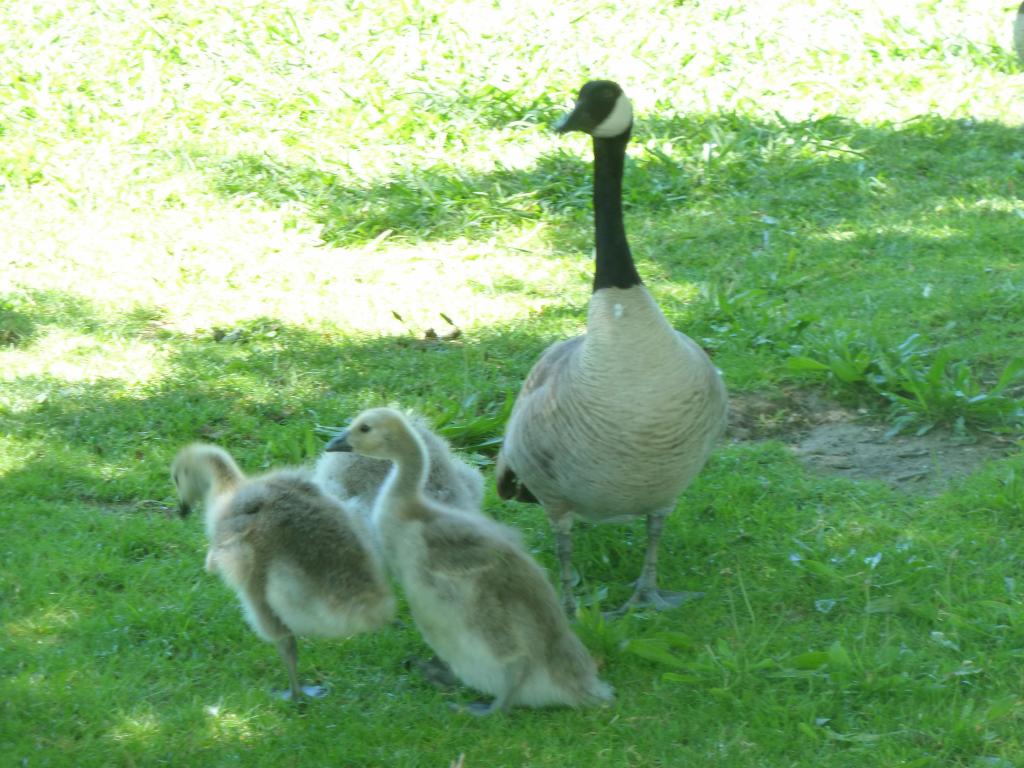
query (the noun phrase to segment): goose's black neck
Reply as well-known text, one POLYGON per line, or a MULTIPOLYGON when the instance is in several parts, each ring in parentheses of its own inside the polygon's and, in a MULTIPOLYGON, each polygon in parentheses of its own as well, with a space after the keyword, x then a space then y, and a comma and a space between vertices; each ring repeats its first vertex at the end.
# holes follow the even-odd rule
POLYGON ((635 267, 625 232, 622 204, 622 185, 626 145, 629 139, 629 131, 620 136, 608 138, 593 137, 594 171, 593 195, 596 253, 596 259, 593 291, 611 287, 629 288, 642 282, 635 267))

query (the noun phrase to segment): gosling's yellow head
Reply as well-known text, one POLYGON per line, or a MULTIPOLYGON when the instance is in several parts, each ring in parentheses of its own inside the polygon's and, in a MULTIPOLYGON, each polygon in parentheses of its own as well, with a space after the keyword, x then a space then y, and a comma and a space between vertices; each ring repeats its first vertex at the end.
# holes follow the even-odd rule
POLYGON ((195 443, 185 447, 178 453, 171 466, 171 476, 179 498, 179 516, 184 517, 189 515, 193 506, 201 502, 215 482, 222 482, 230 478, 235 465, 229 454, 217 446, 200 443, 195 443))
POLYGON ((383 459, 393 459, 410 440, 411 428, 405 416, 395 409, 387 408, 376 408, 361 412, 347 429, 332 439, 325 447, 326 452, 353 452, 369 457, 383 459))

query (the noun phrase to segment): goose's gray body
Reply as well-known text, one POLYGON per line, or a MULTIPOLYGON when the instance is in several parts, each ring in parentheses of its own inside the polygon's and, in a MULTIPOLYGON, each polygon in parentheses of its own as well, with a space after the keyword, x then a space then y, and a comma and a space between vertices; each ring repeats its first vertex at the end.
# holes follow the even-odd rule
POLYGON ((638 285, 626 289, 608 288, 595 293, 589 305, 587 334, 554 345, 545 352, 528 376, 508 424, 501 457, 546 509, 596 522, 622 520, 668 508, 704 465, 725 423, 726 397, 721 377, 699 345, 670 326, 645 287, 638 285))
POLYGON ((1024 3, 1022 3, 1018 10, 1015 20, 1014 29, 1014 44, 1017 55, 1020 60, 1024 63, 1024 3))

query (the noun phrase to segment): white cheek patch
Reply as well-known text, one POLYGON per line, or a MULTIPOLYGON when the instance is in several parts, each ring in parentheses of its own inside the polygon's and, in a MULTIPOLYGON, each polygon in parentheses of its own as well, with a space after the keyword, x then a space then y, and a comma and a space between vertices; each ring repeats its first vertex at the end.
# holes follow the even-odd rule
POLYGON ((620 94, 612 111, 605 120, 591 131, 591 136, 602 138, 614 137, 622 134, 631 126, 633 114, 630 101, 624 94, 620 94))

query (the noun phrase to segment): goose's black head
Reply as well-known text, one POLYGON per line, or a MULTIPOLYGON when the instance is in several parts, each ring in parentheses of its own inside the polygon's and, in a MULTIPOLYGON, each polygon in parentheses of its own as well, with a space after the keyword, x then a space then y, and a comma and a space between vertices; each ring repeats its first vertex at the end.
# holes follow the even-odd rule
POLYGON ((554 129, 560 133, 572 131, 581 131, 598 138, 609 138, 629 135, 632 125, 632 108, 629 100, 617 83, 607 80, 595 80, 587 83, 581 88, 574 109, 557 122, 554 129))

